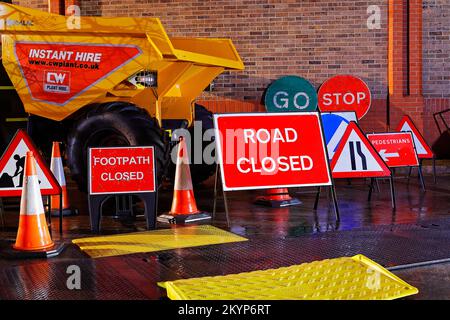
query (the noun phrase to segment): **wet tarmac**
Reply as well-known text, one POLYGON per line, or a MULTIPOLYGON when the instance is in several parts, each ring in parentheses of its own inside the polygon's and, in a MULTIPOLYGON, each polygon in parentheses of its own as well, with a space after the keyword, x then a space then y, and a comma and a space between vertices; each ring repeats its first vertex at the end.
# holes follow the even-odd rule
MULTIPOLYGON (((227 193, 229 211, 228 220, 224 211, 223 199, 218 199, 218 210, 211 224, 249 238, 247 242, 226 244, 106 258, 91 259, 69 241, 74 238, 91 236, 85 196, 77 192, 73 183, 68 186, 72 203, 79 208, 81 215, 63 218, 63 236, 59 234, 57 217, 52 219, 53 240, 67 244, 65 251, 58 257, 47 260, 15 260, 0 258, 0 299, 164 299, 165 291, 157 287, 156 282, 208 275, 218 275, 286 266, 341 256, 350 256, 360 253, 387 267, 396 267, 450 258, 450 175, 440 175, 435 185, 431 176, 426 176, 426 192, 422 191, 415 175, 409 182, 401 177, 395 180, 397 209, 392 211, 388 181, 379 181, 379 189, 373 193, 372 200, 368 201, 368 180, 339 180, 336 187, 341 218, 337 223, 328 191, 323 189, 317 211, 313 210, 316 189, 291 189, 291 195, 298 197, 303 203, 299 206, 275 209, 254 205, 253 200, 262 192, 244 191, 227 193), (79 265, 83 274, 81 290, 69 290, 66 285, 67 269, 71 265, 79 265)), ((450 299, 450 262, 416 267, 411 266, 392 271, 404 280, 419 288, 420 293, 407 299, 450 299)), ((102 234, 121 233, 146 230, 143 216, 132 218, 112 218, 110 205, 102 222, 102 234)), ((14 241, 18 219, 18 210, 13 203, 4 215, 4 225, 0 233, 0 250, 9 246, 14 241)), ((212 179, 195 190, 199 208, 212 213, 213 205, 214 185, 212 179)), ((164 185, 159 194, 159 213, 167 212, 170 207, 172 193, 170 185, 164 185)), ((170 226, 159 224, 158 228, 166 228, 170 226)))

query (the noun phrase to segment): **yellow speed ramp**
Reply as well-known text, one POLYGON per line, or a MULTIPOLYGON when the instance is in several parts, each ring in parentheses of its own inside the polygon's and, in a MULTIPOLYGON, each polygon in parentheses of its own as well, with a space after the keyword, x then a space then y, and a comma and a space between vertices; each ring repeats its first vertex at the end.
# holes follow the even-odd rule
POLYGON ((151 252, 190 247, 245 241, 248 239, 209 225, 201 225, 187 227, 156 230, 149 231, 108 236, 104 236, 75 239, 71 241, 90 256, 94 258, 123 255, 127 254, 151 252))
POLYGON ((418 289, 405 282, 375 262, 362 255, 351 257, 345 257, 308 263, 275 269, 222 276, 197 278, 172 281, 157 283, 162 287, 166 288, 168 297, 173 300, 390 300, 404 297, 418 293, 418 289))

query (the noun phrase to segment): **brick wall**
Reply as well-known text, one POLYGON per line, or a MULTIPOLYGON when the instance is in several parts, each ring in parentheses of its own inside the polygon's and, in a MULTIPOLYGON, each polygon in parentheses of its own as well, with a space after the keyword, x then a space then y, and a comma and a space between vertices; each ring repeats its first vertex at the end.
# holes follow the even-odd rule
MULTIPOLYGON (((423 0, 423 91, 425 98, 425 107, 423 112, 425 132, 425 137, 430 141, 434 141, 438 135, 438 131, 433 118, 433 113, 450 108, 450 7, 450 2, 447 0, 423 0)), ((446 114, 446 120, 450 123, 449 114, 446 114)))
MULTIPOLYGON (((369 131, 379 131, 385 129, 388 55, 388 4, 391 0, 348 1, 304 0, 151 0, 80 0, 83 15, 106 16, 153 16, 160 17, 170 36, 215 37, 227 37, 233 40, 246 66, 246 71, 223 74, 216 80, 214 94, 206 93, 199 99, 214 111, 250 111, 263 110, 259 104, 263 91, 271 81, 283 75, 294 74, 307 78, 317 87, 326 79, 334 74, 347 73, 356 75, 367 81, 374 96, 374 102, 371 110, 362 122, 363 128, 369 131), (366 11, 369 5, 378 5, 381 9, 381 30, 368 30, 366 23, 368 15, 366 11)), ((450 92, 449 78, 450 64, 449 29, 450 3, 446 0, 423 0, 423 91, 426 105, 415 109, 392 106, 392 126, 396 126, 397 118, 404 113, 409 113, 416 118, 421 118, 420 127, 428 129, 423 133, 431 143, 437 135, 431 114, 449 106, 450 92)), ((47 8, 47 0, 18 0, 13 2, 26 6, 43 9, 47 8)))
POLYGON ((434 98, 441 97, 450 97, 450 2, 447 0, 424 0, 423 3, 423 68, 423 91, 425 96, 434 98))

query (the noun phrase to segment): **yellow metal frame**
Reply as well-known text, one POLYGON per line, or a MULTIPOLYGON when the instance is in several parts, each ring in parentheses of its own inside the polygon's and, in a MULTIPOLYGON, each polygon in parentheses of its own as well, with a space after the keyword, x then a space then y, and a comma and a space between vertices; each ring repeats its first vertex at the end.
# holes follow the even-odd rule
POLYGON ((92 17, 81 17, 78 30, 69 28, 67 17, 9 4, 0 3, 0 30, 2 46, 2 62, 28 113, 59 121, 65 119, 86 105, 114 101, 124 101, 133 103, 145 109, 161 123, 161 119, 186 119, 190 124, 193 120, 193 110, 192 103, 210 82, 225 70, 244 70, 244 65, 231 40, 227 39, 169 38, 158 18, 140 18, 122 17, 114 18, 92 17), (130 45, 140 47, 142 54, 127 63, 63 106, 56 106, 45 102, 33 100, 24 80, 14 53, 14 46, 17 41, 48 43, 64 43, 130 45), (123 85, 124 80, 141 70, 158 71, 158 85, 157 90, 123 85))

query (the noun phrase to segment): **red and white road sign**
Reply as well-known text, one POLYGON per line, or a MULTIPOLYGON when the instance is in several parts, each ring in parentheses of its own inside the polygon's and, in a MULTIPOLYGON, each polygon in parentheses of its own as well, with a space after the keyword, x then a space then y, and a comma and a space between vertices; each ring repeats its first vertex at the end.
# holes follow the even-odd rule
POLYGON ((405 115, 401 120, 395 131, 408 132, 412 132, 414 143, 417 153, 419 159, 430 159, 434 156, 432 151, 430 147, 426 142, 424 138, 413 122, 409 116, 405 115))
POLYGON ((388 177, 392 174, 389 168, 361 130, 355 122, 350 122, 341 140, 331 163, 331 167, 333 178, 361 178, 388 177))
POLYGON ((108 194, 134 193, 155 192, 156 188, 155 168, 154 159, 154 151, 153 147, 109 147, 105 148, 89 148, 89 194, 93 195, 108 194))
POLYGON ((328 185, 332 184, 327 155, 319 113, 315 112, 295 113, 288 112, 264 114, 259 113, 239 114, 218 114, 214 115, 217 148, 221 170, 223 187, 225 191, 238 190, 328 185))
POLYGON ((368 134, 367 137, 372 144, 389 167, 395 167, 418 166, 419 164, 417 155, 414 146, 413 137, 411 132, 401 132, 399 133, 384 133, 368 134))
POLYGON ((23 181, 25 165, 26 154, 29 150, 33 152, 36 162, 36 168, 42 195, 55 195, 60 194, 61 188, 56 179, 40 155, 38 150, 26 132, 22 130, 18 130, 5 151, 0 161, 0 197, 17 197, 21 196, 22 192, 23 181))
POLYGON ((371 93, 367 84, 359 78, 349 75, 337 75, 327 80, 320 86, 318 94, 318 103, 319 109, 323 112, 352 111, 356 112, 358 119, 363 118, 368 111, 371 105, 371 93))

